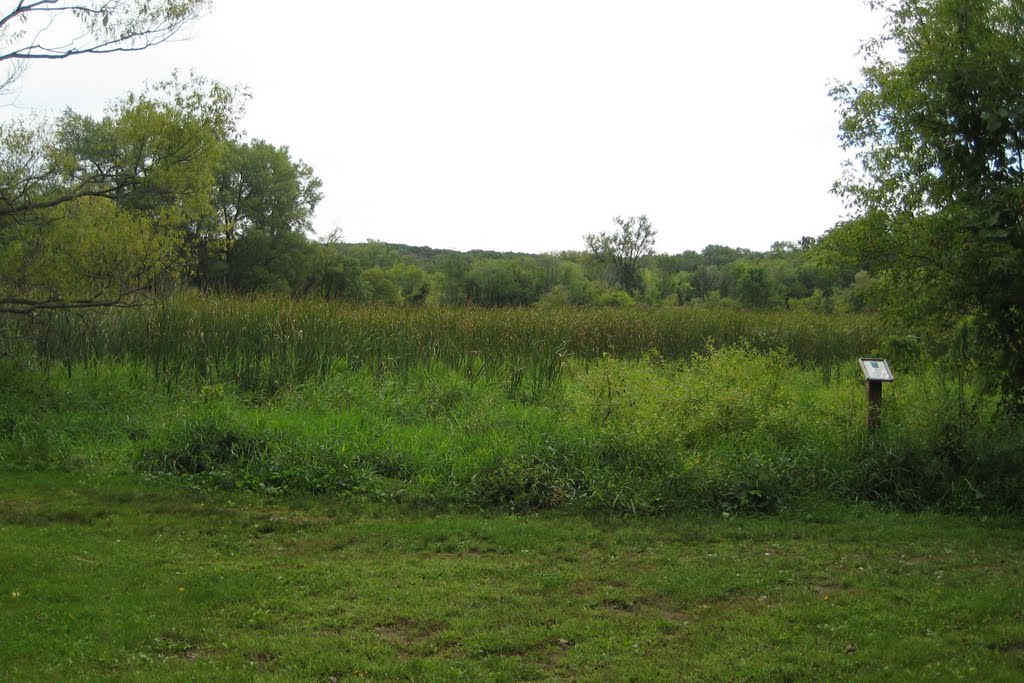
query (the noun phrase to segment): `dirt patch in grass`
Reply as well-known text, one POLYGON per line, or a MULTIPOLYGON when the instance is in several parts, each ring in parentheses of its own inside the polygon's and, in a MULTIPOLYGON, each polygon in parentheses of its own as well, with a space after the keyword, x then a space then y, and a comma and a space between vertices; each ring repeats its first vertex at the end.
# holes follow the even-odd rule
POLYGON ((681 611, 674 609, 655 605, 651 607, 655 614, 668 621, 683 625, 691 623, 693 619, 692 615, 686 612, 681 611))
POLYGON ((1015 654, 1024 653, 1024 641, 1015 641, 1013 642, 1005 643, 999 646, 993 648, 1004 654, 1015 654))
POLYGON ((637 601, 619 598, 609 598, 601 601, 601 606, 616 612, 627 612, 631 613, 636 611, 639 606, 637 601))
POLYGON ((156 639, 157 650, 161 658, 170 659, 179 659, 189 661, 195 661, 201 654, 201 650, 198 645, 187 640, 183 640, 179 637, 172 634, 167 634, 156 639))
POLYGON ((818 598, 822 600, 831 600, 845 589, 841 586, 833 584, 829 584, 827 585, 816 585, 811 587, 811 589, 818 598))
POLYGON ((267 672, 275 665, 279 658, 278 654, 261 650, 249 652, 244 655, 249 664, 256 667, 260 672, 267 672))
POLYGON ((427 622, 421 622, 414 619, 400 617, 376 626, 372 629, 379 635, 391 642, 404 652, 419 648, 439 634, 446 630, 447 625, 442 622, 431 621, 427 622))
POLYGON ((41 527, 53 525, 88 526, 110 516, 110 510, 91 508, 79 508, 55 510, 46 508, 43 504, 36 506, 29 505, 17 508, 12 505, 0 505, 0 524, 7 524, 30 527, 41 527))

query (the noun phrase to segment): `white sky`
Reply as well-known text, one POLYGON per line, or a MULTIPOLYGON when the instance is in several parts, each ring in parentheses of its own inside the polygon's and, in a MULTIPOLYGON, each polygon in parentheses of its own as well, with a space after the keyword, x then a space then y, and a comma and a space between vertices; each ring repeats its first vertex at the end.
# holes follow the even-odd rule
POLYGON ((844 157, 836 140, 838 117, 827 92, 830 81, 856 79, 860 63, 855 53, 861 41, 879 32, 882 20, 859 0, 738 0, 711 2, 636 0, 290 0, 215 0, 214 11, 190 29, 191 39, 140 53, 32 65, 22 82, 16 106, 5 110, 66 107, 98 115, 106 102, 178 68, 248 88, 252 95, 242 127, 250 136, 288 147, 323 179, 325 196, 314 222, 319 236, 341 226, 346 241, 376 240, 466 250, 475 248, 532 252, 582 249, 584 233, 612 229, 612 216, 646 214, 658 232, 657 251, 675 253, 713 243, 763 250, 775 241, 822 234, 842 216, 841 202, 828 192, 844 157))

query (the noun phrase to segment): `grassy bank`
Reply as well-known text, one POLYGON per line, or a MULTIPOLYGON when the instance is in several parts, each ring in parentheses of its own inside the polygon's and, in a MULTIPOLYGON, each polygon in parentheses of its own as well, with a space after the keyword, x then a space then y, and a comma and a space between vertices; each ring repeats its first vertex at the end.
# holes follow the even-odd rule
POLYGON ((184 478, 203 488, 339 494, 437 507, 533 509, 558 508, 654 513, 699 509, 734 514, 773 512, 816 500, 875 501, 905 509, 938 508, 957 511, 1007 511, 1019 509, 1024 478, 1024 430, 1001 417, 993 399, 956 384, 935 367, 904 373, 886 391, 883 429, 870 439, 864 431, 864 386, 854 362, 828 379, 785 353, 735 345, 674 362, 654 353, 640 359, 565 360, 556 379, 535 382, 520 374, 490 375, 433 362, 397 373, 338 363, 324 377, 280 388, 270 396, 232 382, 196 378, 165 382, 145 363, 100 361, 48 369, 6 362, 0 377, 0 467, 10 470, 135 471, 154 476, 184 478))
POLYGON ((633 519, 590 515, 429 514, 406 508, 305 497, 268 498, 239 492, 208 494, 161 482, 52 474, 7 474, 0 479, 0 679, 31 680, 71 677, 77 680, 352 680, 674 680, 805 679, 828 680, 1018 680, 1024 665, 1023 529, 1019 519, 882 513, 866 507, 820 508, 811 514, 726 519, 719 515, 633 519))

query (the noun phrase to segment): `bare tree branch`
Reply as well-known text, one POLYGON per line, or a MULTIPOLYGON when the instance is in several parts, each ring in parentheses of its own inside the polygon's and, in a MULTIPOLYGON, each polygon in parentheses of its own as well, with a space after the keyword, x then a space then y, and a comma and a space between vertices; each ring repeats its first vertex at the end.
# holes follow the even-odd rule
POLYGON ((54 296, 43 299, 20 298, 16 297, 0 298, 0 314, 29 315, 37 312, 49 310, 77 310, 103 308, 127 308, 143 305, 133 297, 152 290, 152 285, 145 286, 123 291, 116 297, 110 298, 68 299, 58 296, 54 296))
POLYGON ((7 73, 0 77, 0 92, 5 92, 23 75, 25 64, 35 60, 61 60, 88 54, 105 54, 140 51, 159 45, 176 37, 184 27, 207 11, 210 0, 80 0, 20 0, 0 18, 0 62, 10 62, 7 73))

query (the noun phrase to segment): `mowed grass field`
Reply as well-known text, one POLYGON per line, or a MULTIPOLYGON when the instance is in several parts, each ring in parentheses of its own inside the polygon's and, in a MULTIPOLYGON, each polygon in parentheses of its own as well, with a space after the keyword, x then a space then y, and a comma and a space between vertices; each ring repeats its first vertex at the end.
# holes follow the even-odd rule
POLYGON ((602 515, 436 512, 310 496, 269 498, 248 493, 217 494, 135 478, 50 474, 6 474, 0 481, 0 679, 7 680, 691 680, 1019 680, 1024 673, 1024 525, 1019 518, 886 513, 867 506, 829 506, 767 517, 731 518, 706 514, 644 518, 602 515))

